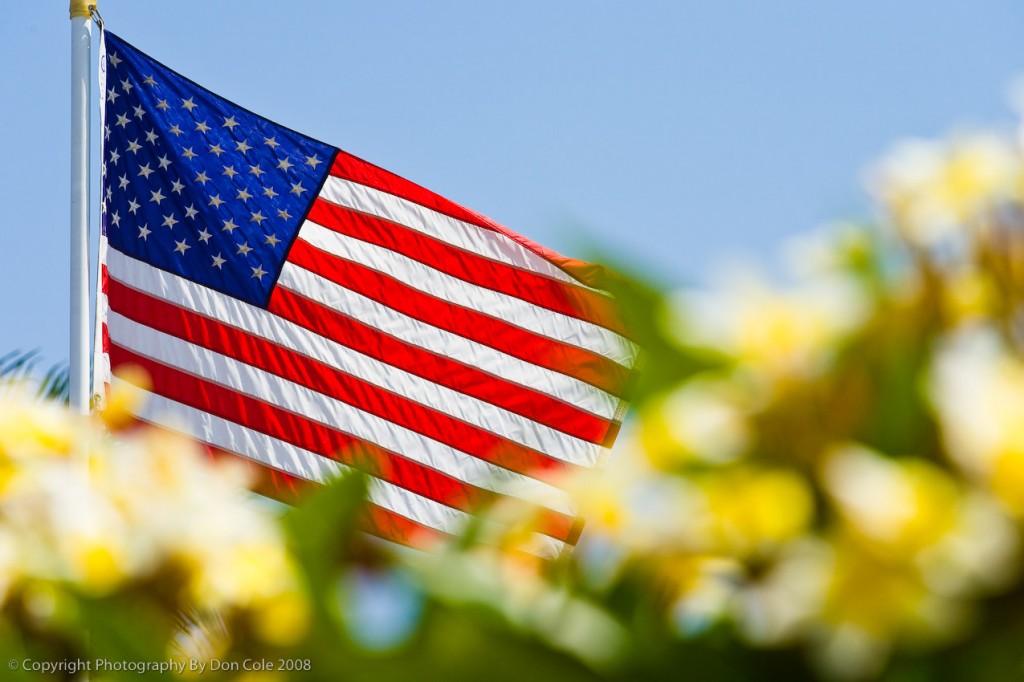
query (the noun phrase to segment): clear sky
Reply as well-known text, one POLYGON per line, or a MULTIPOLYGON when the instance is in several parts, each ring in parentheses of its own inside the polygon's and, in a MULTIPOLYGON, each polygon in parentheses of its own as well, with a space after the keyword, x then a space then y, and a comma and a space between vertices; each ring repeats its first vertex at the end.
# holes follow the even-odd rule
MULTIPOLYGON (((420 1, 98 0, 109 28, 162 62, 245 107, 404 175, 569 255, 587 255, 593 244, 632 261, 669 284, 706 280, 714 265, 737 253, 763 257, 785 238, 832 218, 861 216, 868 208, 859 183, 861 169, 896 139, 1010 120, 1005 87, 1024 70, 1024 4, 1017 0, 814 0, 518 1, 442 0, 420 1)), ((49 362, 67 357, 68 280, 69 30, 66 0, 5 2, 0 19, 0 135, 4 159, 0 179, 2 266, 0 270, 0 350, 40 348, 49 362)))

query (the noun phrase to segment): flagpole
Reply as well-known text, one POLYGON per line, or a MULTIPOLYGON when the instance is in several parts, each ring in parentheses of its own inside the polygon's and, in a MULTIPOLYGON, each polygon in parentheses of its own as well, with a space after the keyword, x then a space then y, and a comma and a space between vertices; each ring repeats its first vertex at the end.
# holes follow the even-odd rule
POLYGON ((91 77, 92 10, 96 0, 70 0, 71 36, 71 67, 72 83, 71 138, 70 235, 71 239, 70 282, 71 303, 70 310, 70 406, 73 412, 84 415, 89 413, 89 243, 89 163, 90 159, 89 136, 91 120, 91 77))

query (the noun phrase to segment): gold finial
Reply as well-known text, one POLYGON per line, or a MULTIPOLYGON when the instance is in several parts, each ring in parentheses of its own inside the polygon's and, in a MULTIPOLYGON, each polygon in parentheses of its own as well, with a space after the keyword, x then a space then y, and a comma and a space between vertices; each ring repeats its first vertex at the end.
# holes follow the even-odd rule
POLYGON ((91 18, 92 14, 92 10, 95 6, 95 0, 70 0, 70 17, 73 18, 80 17, 91 18))

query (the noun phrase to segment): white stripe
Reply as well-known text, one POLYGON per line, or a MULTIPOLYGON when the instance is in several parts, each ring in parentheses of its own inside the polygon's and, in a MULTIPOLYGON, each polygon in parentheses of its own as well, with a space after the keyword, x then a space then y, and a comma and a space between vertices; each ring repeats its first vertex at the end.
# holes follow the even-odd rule
POLYGON ((227 296, 215 303, 201 293, 188 301, 184 296, 175 304, 322 362, 421 405, 438 411, 523 446, 561 458, 577 452, 593 452, 596 459, 602 446, 573 436, 499 407, 425 379, 360 353, 256 307, 227 296))
POLYGON ((481 256, 607 295, 582 283, 537 253, 502 233, 465 222, 413 202, 367 186, 329 175, 318 196, 326 201, 364 213, 391 221, 481 256))
MULTIPOLYGON (((450 460, 454 459, 454 448, 392 422, 258 368, 134 322, 115 312, 111 312, 109 322, 111 340, 118 345, 161 363, 201 377, 312 420, 401 454, 441 457, 450 460)), ((595 446, 592 450, 548 455, 570 463, 588 466, 596 464, 602 448, 595 446)))
POLYGON ((401 340, 474 367, 517 384, 539 391, 607 419, 614 418, 619 402, 617 398, 576 378, 525 361, 483 344, 413 318, 292 263, 285 262, 278 280, 278 286, 314 301, 401 340))
MULTIPOLYGON (((279 279, 280 285, 296 294, 315 301, 398 339, 466 365, 472 366, 505 380, 567 403, 605 419, 614 419, 619 400, 600 389, 579 380, 524 361, 468 339, 421 322, 340 286, 304 269, 286 263, 279 279)), ((112 249, 108 256, 108 269, 112 278, 132 288, 220 321, 235 320, 241 328, 254 333, 258 327, 252 319, 258 313, 280 320, 261 309, 247 305, 234 298, 150 266, 112 249)))
MULTIPOLYGON (((138 416, 143 420, 171 429, 185 432, 210 445, 239 455, 286 473, 308 480, 323 483, 347 470, 346 466, 317 454, 232 422, 150 392, 138 416)), ((376 478, 369 477, 368 499, 378 506, 425 526, 451 534, 458 534, 472 516, 376 478)), ((542 556, 555 556, 566 548, 565 543, 550 537, 534 533, 532 539, 536 547, 536 553, 542 556)))
POLYGON ((634 362, 638 351, 636 345, 614 332, 589 322, 538 306, 528 301, 467 282, 391 250, 331 230, 307 220, 299 231, 299 238, 321 250, 388 275, 424 293, 502 320, 556 341, 594 352, 628 367, 634 362))
MULTIPOLYGON (((393 383, 405 397, 460 418, 455 412, 463 412, 482 428, 499 424, 527 431, 543 426, 522 417, 377 361, 237 299, 221 295, 198 285, 176 278, 180 290, 195 289, 195 296, 180 295, 175 305, 300 353, 386 388, 393 383)), ((527 499, 572 516, 573 511, 566 493, 549 484, 509 470, 455 449, 450 449, 447 457, 416 449, 405 455, 410 459, 440 471, 466 483, 499 493, 527 499)), ((544 427, 547 431, 564 438, 570 438, 564 434, 544 427)), ((161 276, 176 277, 171 274, 153 270, 161 276)), ((114 312, 116 322, 126 319, 114 312)))

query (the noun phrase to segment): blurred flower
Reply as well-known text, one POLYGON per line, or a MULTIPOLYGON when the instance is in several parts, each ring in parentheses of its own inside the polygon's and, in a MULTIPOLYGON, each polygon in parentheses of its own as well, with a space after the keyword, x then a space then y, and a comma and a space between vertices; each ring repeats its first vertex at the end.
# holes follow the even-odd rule
POLYGON ((829 365, 841 340, 861 324, 868 312, 868 301, 861 284, 853 277, 836 274, 813 278, 798 288, 778 291, 751 277, 735 276, 726 291, 717 293, 681 294, 676 297, 681 334, 678 340, 683 344, 713 348, 731 355, 742 369, 759 378, 772 381, 816 376, 829 365))
POLYGON ((831 539, 832 553, 830 575, 823 605, 821 625, 828 634, 821 652, 829 666, 871 671, 892 644, 941 642, 969 629, 970 598, 1000 585, 1012 574, 1019 545, 1007 518, 982 496, 965 490, 948 474, 929 462, 915 458, 889 459, 863 447, 849 446, 833 451, 824 464, 824 484, 836 503, 842 523, 831 539))
POLYGON ((586 534, 605 537, 625 549, 625 554, 649 552, 658 553, 693 547, 698 540, 697 519, 702 517, 703 499, 698 488, 684 478, 663 476, 648 466, 642 454, 635 448, 627 445, 601 469, 580 471, 564 483, 580 516, 587 520, 586 534))
POLYGON ((686 637, 698 635, 725 616, 745 577, 744 566, 735 560, 709 555, 688 555, 674 558, 666 563, 664 570, 676 586, 678 593, 672 605, 670 614, 673 625, 680 635, 686 637))
POLYGON ((656 467, 668 469, 695 462, 724 463, 733 460, 742 454, 748 445, 749 435, 741 400, 735 387, 724 380, 698 379, 690 381, 646 407, 640 415, 639 436, 643 451, 656 467))
POLYGON ((831 567, 831 551, 827 543, 813 537, 805 537, 789 544, 781 550, 774 563, 758 579, 750 581, 737 594, 732 605, 733 614, 741 633, 748 641, 760 646, 774 646, 790 644, 814 626, 822 605, 831 567))
POLYGON ((707 471, 696 476, 695 480, 703 494, 707 511, 702 517, 702 530, 712 551, 724 555, 743 558, 764 555, 773 551, 784 543, 801 535, 808 529, 814 514, 814 502, 808 483, 798 472, 785 469, 762 469, 743 465, 726 469, 707 471))
POLYGON ((868 184, 871 191, 888 209, 897 228, 914 243, 930 246, 956 233, 980 213, 1014 197, 1019 190, 1022 174, 1020 158, 1010 140, 989 133, 954 138, 949 141, 908 140, 897 145, 869 174, 868 184))
POLYGON ((888 459, 863 447, 847 446, 834 451, 825 462, 824 482, 848 528, 885 555, 913 556, 922 549, 931 545, 951 529, 954 523, 959 492, 951 478, 933 465, 918 459, 888 459))
MULTIPOLYGON (((208 610, 247 610, 252 614, 257 632, 273 643, 295 641, 281 632, 303 633, 308 608, 276 522, 247 499, 240 468, 209 464, 194 442, 169 432, 147 429, 121 433, 115 442, 96 423, 76 418, 57 405, 13 399, 0 409, 0 460, 6 472, 0 496, 0 596, 25 584, 36 594, 46 585, 65 585, 75 592, 98 598, 172 568, 172 576, 184 569, 182 603, 208 610), (90 467, 82 465, 88 455, 90 467)), ((114 389, 111 406, 125 403, 114 389)))
POLYGON ((981 481, 1015 514, 1024 515, 1024 418, 1024 363, 1009 354, 994 331, 980 328, 966 330, 948 339, 941 347, 935 361, 929 382, 929 395, 938 417, 949 453, 964 470, 981 481))

